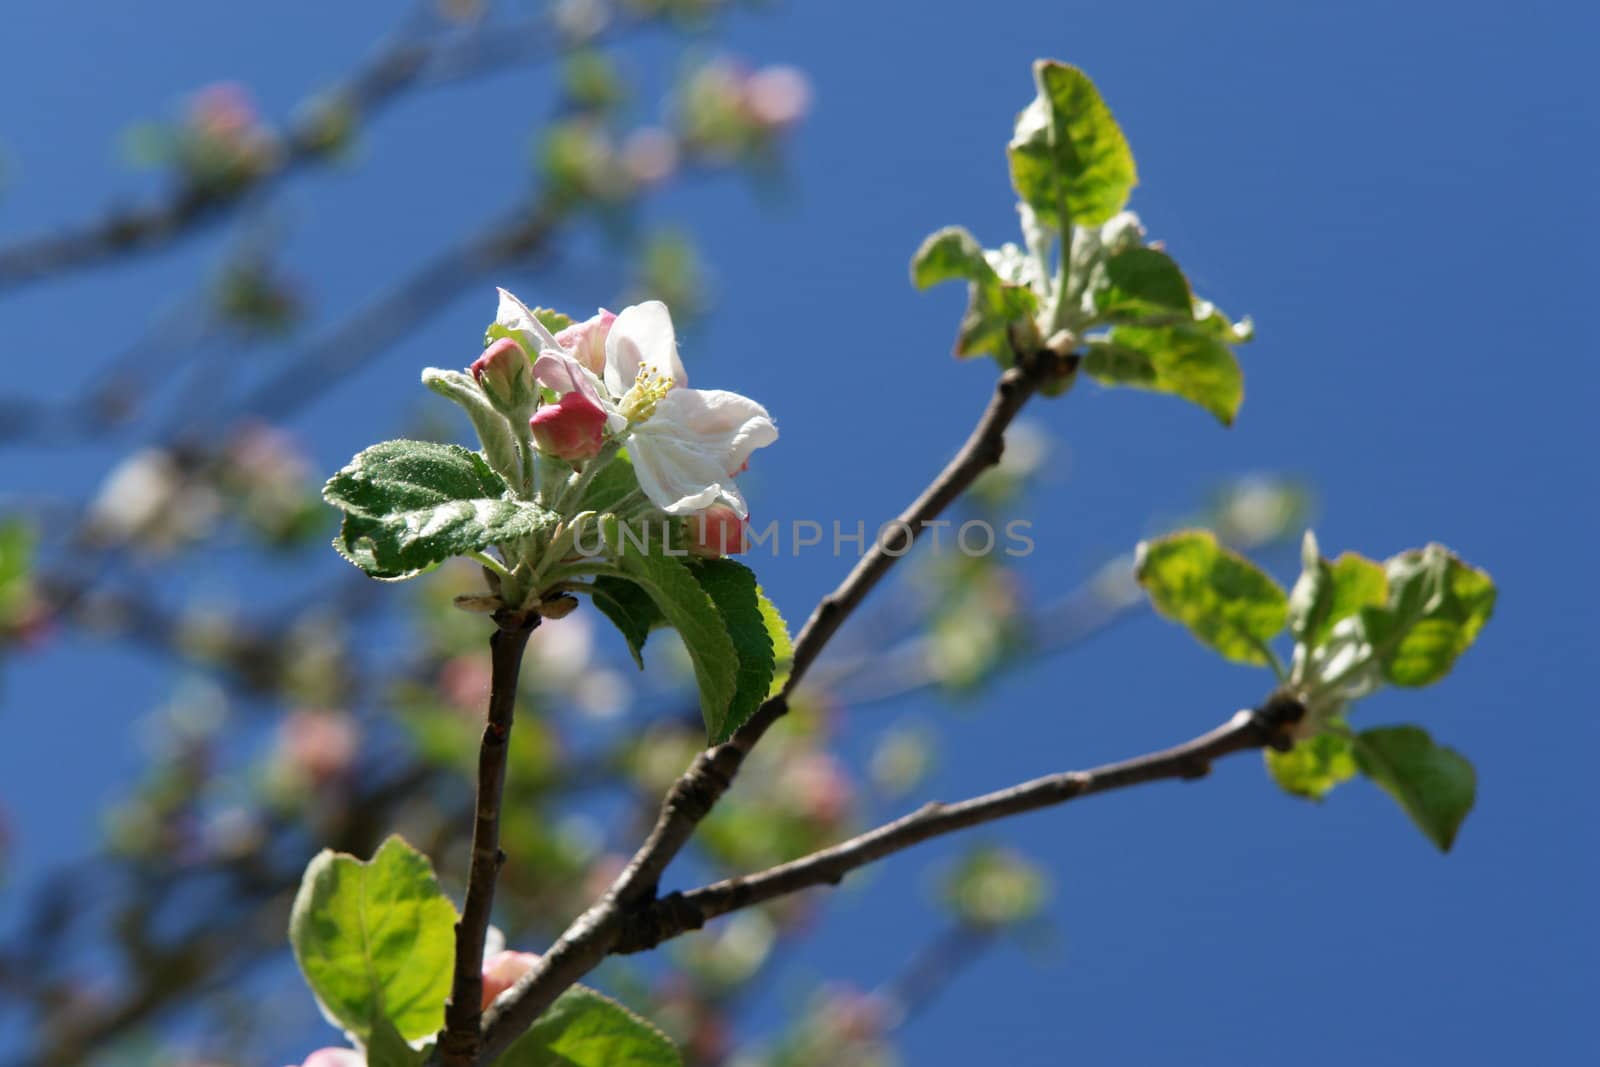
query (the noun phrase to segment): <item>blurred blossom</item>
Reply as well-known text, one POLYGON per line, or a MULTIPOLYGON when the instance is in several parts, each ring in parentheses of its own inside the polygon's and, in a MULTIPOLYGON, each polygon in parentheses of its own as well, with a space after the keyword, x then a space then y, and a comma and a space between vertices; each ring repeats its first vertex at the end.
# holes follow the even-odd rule
POLYGON ((255 812, 242 806, 231 806, 212 813, 202 830, 205 853, 227 858, 241 857, 256 851, 266 843, 267 830, 255 812))
POLYGON ((177 161, 190 181, 220 194, 232 194, 247 185, 273 165, 277 151, 276 140, 260 119, 251 97, 243 87, 235 83, 223 82, 202 88, 190 98, 184 123, 184 135, 177 141, 177 161))
POLYGON ((605 853, 595 858, 584 876, 584 897, 590 900, 598 899, 610 886, 622 872, 628 861, 628 856, 618 853, 605 853))
POLYGON ((218 487, 231 498, 241 520, 273 547, 293 546, 321 528, 326 518, 309 462, 292 435, 261 420, 249 420, 233 428, 225 448, 223 468, 217 477, 218 487))
POLYGON ((221 82, 204 87, 193 95, 189 103, 188 119, 190 126, 203 136, 226 140, 238 139, 249 133, 258 121, 253 101, 244 87, 234 82, 221 82))
POLYGON ((762 910, 751 909, 738 912, 728 918, 675 942, 673 951, 678 963, 702 981, 724 989, 734 987, 752 978, 767 960, 776 942, 777 928, 772 918, 762 910))
POLYGON ((933 738, 927 730, 919 728, 895 728, 884 734, 873 753, 870 764, 870 771, 874 785, 882 792, 892 797, 902 796, 918 786, 931 768, 933 761, 933 738))
POLYGON ((890 1015, 889 1006, 882 996, 842 984, 832 986, 825 990, 815 1015, 818 1027, 829 1036, 848 1043, 869 1043, 880 1039, 887 1032, 890 1015))
POLYGON ((203 536, 213 524, 220 507, 213 491, 188 479, 173 454, 163 449, 147 448, 128 455, 107 476, 88 511, 85 537, 95 544, 129 544, 150 552, 168 552, 203 536))
POLYGON ((571 694, 578 711, 594 719, 609 719, 617 717, 626 709, 632 698, 632 688, 625 676, 615 670, 601 669, 592 669, 578 681, 571 694))
POLYGON ((353 718, 342 712, 305 709, 298 709, 286 716, 280 725, 278 737, 278 763, 292 778, 313 786, 321 786, 344 776, 351 768, 358 750, 359 733, 353 718))
POLYGON ((803 118, 808 111, 811 99, 811 85, 804 73, 792 66, 775 65, 764 68, 749 76, 743 86, 745 107, 756 124, 771 128, 779 128, 789 126, 803 118))
POLYGON ((437 678, 439 693, 446 703, 468 715, 486 715, 487 701, 492 679, 492 666, 487 653, 466 653, 447 660, 439 670, 437 678))
POLYGON ((1262 475, 1256 475, 1239 479, 1220 493, 1214 507, 1212 523, 1220 539, 1237 548, 1246 549, 1263 545, 1291 536, 1298 536, 1310 509, 1308 495, 1303 488, 1285 479, 1262 475))
POLYGON ((556 0, 551 9, 550 16, 558 30, 570 43, 582 42, 597 35, 604 30, 610 19, 611 14, 609 5, 603 0, 556 0))
POLYGON ((980 846, 969 851, 946 877, 943 886, 943 899, 962 921, 981 926, 1001 926, 1033 919, 1043 906, 1049 891, 1047 879, 1038 867, 1020 853, 1008 848, 980 846))
POLYGON ((678 148, 676 139, 668 132, 658 127, 643 127, 630 133, 623 143, 622 152, 624 165, 635 182, 643 186, 658 184, 671 176, 678 166, 678 148))
POLYGON ((528 646, 530 679, 544 687, 566 689, 576 684, 590 668, 594 644, 593 625, 588 615, 576 613, 558 620, 546 620, 534 632, 528 646))
POLYGON ((854 787, 843 765, 832 755, 820 750, 812 750, 800 754, 787 761, 780 771, 778 786, 780 792, 812 819, 829 826, 836 825, 844 819, 854 802, 854 787))
POLYGON ((686 150, 718 160, 760 162, 770 157, 777 139, 805 116, 812 96, 808 79, 797 68, 773 65, 752 73, 738 60, 720 58, 706 62, 688 74, 680 86, 675 114, 686 150))

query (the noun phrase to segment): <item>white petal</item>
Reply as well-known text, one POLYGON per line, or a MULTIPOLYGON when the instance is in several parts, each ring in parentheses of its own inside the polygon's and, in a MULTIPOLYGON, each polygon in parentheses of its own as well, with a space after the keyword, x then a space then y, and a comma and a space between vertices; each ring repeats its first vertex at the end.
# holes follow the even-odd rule
POLYGON ((753 400, 731 391, 678 388, 671 391, 660 403, 651 422, 676 428, 671 432, 696 440, 703 449, 719 457, 725 474, 731 474, 744 465, 753 451, 777 441, 778 433, 775 424, 764 407, 753 400))
MULTIPOLYGON (((721 498, 726 498, 732 481, 727 475, 719 456, 700 447, 692 440, 661 432, 651 432, 656 423, 653 419, 636 430, 630 441, 629 451, 640 486, 654 504, 669 514, 681 514, 702 510, 721 498)), ((744 515, 742 497, 735 506, 744 515)))
POLYGON ((499 304, 496 319, 497 324, 511 330, 523 333, 528 346, 533 352, 545 348, 564 351, 549 331, 518 298, 503 288, 498 288, 499 304))
POLYGON ((677 351, 673 326, 666 305, 659 301, 649 301, 623 309, 607 334, 606 349, 605 383, 615 397, 621 397, 633 384, 641 366, 647 366, 681 386, 688 380, 677 351))

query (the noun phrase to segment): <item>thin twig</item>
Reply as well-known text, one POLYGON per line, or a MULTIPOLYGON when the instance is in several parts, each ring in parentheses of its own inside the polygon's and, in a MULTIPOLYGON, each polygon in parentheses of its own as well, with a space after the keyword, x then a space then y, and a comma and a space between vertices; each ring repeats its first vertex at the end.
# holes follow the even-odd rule
POLYGON ((445 1026, 439 1038, 440 1061, 447 1067, 471 1067, 477 1058, 482 992, 482 961, 497 876, 504 857, 499 848, 500 813, 518 681, 524 650, 540 616, 507 615, 501 618, 491 638, 491 688, 488 715, 480 747, 476 807, 469 877, 460 920, 456 926, 455 962, 451 996, 446 1005, 445 1026))
POLYGON ((162 199, 140 207, 114 209, 97 220, 62 232, 21 239, 0 247, 0 289, 13 288, 63 271, 95 265, 127 254, 161 247, 224 216, 229 209, 304 166, 337 158, 339 141, 328 137, 329 108, 344 112, 353 121, 371 117, 411 88, 453 83, 473 74, 498 72, 519 61, 540 61, 559 53, 547 24, 536 18, 518 27, 495 27, 493 38, 472 37, 465 40, 419 40, 403 36, 384 48, 342 85, 324 95, 324 109, 312 108, 283 132, 278 153, 265 168, 237 187, 184 182, 162 199))
POLYGON ((605 894, 575 921, 525 977, 491 1009, 484 1021, 483 1055, 485 1063, 528 1029, 557 996, 600 963, 621 937, 623 914, 646 906, 654 899, 661 874, 731 784, 744 759, 770 726, 787 712, 790 695, 840 626, 901 556, 907 554, 922 530, 1002 456, 1005 431, 1030 397, 1045 383, 1075 371, 1076 358, 1041 350, 1002 374, 986 411, 960 451, 834 591, 821 601, 797 636, 790 676, 779 693, 765 702, 728 742, 701 753, 665 796, 652 832, 605 894))
POLYGON ((1240 711, 1224 724, 1179 746, 1086 770, 1054 774, 952 804, 932 802, 910 814, 834 846, 756 874, 723 880, 685 893, 673 893, 626 917, 612 952, 639 952, 702 925, 712 918, 786 896, 810 887, 837 884, 851 871, 938 836, 1083 797, 1165 779, 1192 779, 1206 776, 1214 760, 1241 751, 1270 747, 1286 748, 1293 742, 1287 729, 1304 715, 1304 707, 1290 696, 1275 694, 1258 709, 1240 711))

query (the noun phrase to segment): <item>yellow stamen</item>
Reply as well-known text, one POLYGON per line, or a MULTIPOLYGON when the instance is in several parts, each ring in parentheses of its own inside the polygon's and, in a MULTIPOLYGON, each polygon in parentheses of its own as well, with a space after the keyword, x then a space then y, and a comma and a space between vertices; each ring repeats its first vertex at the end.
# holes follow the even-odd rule
POLYGON ((624 395, 618 405, 618 410, 631 423, 642 423, 652 416, 660 402, 674 386, 673 379, 646 365, 639 368, 634 384, 624 395))

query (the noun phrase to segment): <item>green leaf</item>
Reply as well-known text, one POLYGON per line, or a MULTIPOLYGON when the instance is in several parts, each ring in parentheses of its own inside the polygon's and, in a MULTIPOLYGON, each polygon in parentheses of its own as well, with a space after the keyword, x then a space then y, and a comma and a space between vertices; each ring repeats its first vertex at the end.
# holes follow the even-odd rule
POLYGON ((0 519, 0 623, 9 620, 14 613, 29 602, 32 596, 32 584, 30 576, 35 552, 35 535, 31 526, 21 519, 0 519))
POLYGON ((1354 776, 1357 768, 1352 742, 1343 734, 1329 731, 1301 740, 1288 753, 1265 749, 1265 760, 1269 771, 1280 787, 1291 794, 1319 801, 1334 787, 1354 776))
POLYGON ((397 836, 388 838, 369 863, 325 849, 307 866, 290 917, 290 940, 298 964, 326 1016, 365 1044, 384 1019, 408 1042, 432 1034, 441 1028, 451 981, 456 910, 437 884, 428 859, 397 836))
POLYGON ((324 498, 347 513, 335 546, 343 556, 373 577, 392 581, 412 577, 451 557, 466 554, 555 527, 560 517, 536 504, 504 496, 507 484, 478 454, 457 446, 413 441, 388 441, 365 450, 325 485, 324 498))
POLYGON ((1192 315, 1193 298, 1188 281, 1174 260, 1158 249, 1135 246, 1111 256, 1105 261, 1103 282, 1094 292, 1096 310, 1099 315, 1119 319, 1178 314, 1192 315))
POLYGON ((385 1018, 378 1018, 365 1046, 366 1067, 418 1067, 427 1059, 427 1051, 431 1044, 423 1049, 413 1049, 395 1028, 392 1022, 385 1018))
POLYGON ((679 632, 690 657, 698 684, 702 714, 712 744, 724 742, 737 724, 731 724, 730 709, 738 687, 738 655, 719 610, 680 558, 645 553, 619 538, 616 523, 608 523, 606 541, 612 546, 619 570, 648 593, 666 622, 679 632))
POLYGON ((1255 325, 1249 316, 1235 322, 1210 301, 1197 298, 1194 303, 1193 314, 1196 328, 1227 344, 1243 344, 1254 339, 1255 325))
POLYGON ((576 510, 581 511, 591 510, 603 513, 613 508, 626 497, 640 488, 629 457, 625 449, 617 453, 590 481, 576 510))
POLYGON ((1412 725, 1365 730, 1356 738, 1355 755, 1362 772, 1388 792, 1441 851, 1448 851, 1475 800, 1476 778, 1472 765, 1455 751, 1435 744, 1425 730, 1412 725))
POLYGON ((563 993, 538 1021, 495 1062, 495 1067, 675 1067, 681 1067, 681 1056, 671 1041, 654 1026, 613 1001, 584 986, 576 986, 563 993))
POLYGON ((767 697, 776 672, 775 650, 760 592, 753 572, 743 564, 725 558, 696 560, 690 564, 690 571, 721 614, 738 656, 736 688, 722 731, 728 736, 746 721, 767 697))
POLYGON ((643 670, 642 651, 653 628, 665 624, 665 619, 649 593, 640 585, 627 579, 603 575, 596 578, 589 589, 595 605, 621 632, 637 665, 643 670))
POLYGON ((1426 686, 1442 678, 1474 640, 1492 613, 1496 597, 1495 585, 1489 575, 1461 561, 1442 545, 1433 544, 1395 556, 1386 562, 1387 604, 1361 608, 1360 615, 1365 633, 1387 681, 1399 686, 1426 686))
POLYGON ((423 371, 422 382, 430 390, 456 403, 466 412, 483 447, 488 464, 504 479, 515 481, 520 475, 520 459, 516 437, 507 418, 494 409, 471 375, 456 371, 428 368, 423 371))
POLYGON ((1302 572, 1290 594, 1289 629, 1297 641, 1313 648, 1325 642, 1336 624, 1366 607, 1384 605, 1387 597, 1387 582, 1383 566, 1356 553, 1346 552, 1332 562, 1321 557, 1314 535, 1308 530, 1305 535, 1302 553, 1302 572))
POLYGON ((1038 96, 1019 116, 1014 136, 1008 147, 1013 183, 1021 198, 1034 209, 1041 221, 1059 223, 1063 206, 1070 222, 1097 227, 1122 209, 1138 179, 1128 142, 1089 77, 1075 67, 1043 59, 1033 65, 1038 96))
POLYGON ((913 283, 921 289, 943 281, 966 279, 969 284, 969 304, 959 327, 955 352, 960 358, 989 353, 1007 367, 1016 359, 1010 337, 1013 324, 1029 323, 1038 310, 1038 296, 1032 289, 1004 281, 991 266, 978 242, 964 229, 951 227, 936 232, 926 239, 913 257, 911 274, 913 283))
POLYGON ((793 644, 787 624, 781 614, 759 586, 757 591, 762 620, 773 649, 775 664, 775 671, 769 687, 768 697, 776 695, 787 681, 794 658, 793 644))
POLYGON ((1284 628, 1288 609, 1287 596, 1275 581, 1243 557, 1221 546, 1209 531, 1184 531, 1138 545, 1135 574, 1158 612, 1187 626, 1198 639, 1234 662, 1269 664, 1266 643, 1284 628))
POLYGON ((1181 396, 1210 412, 1225 425, 1232 425, 1243 399, 1243 377, 1233 352, 1215 337, 1191 326, 1146 327, 1118 326, 1105 338, 1090 339, 1082 370, 1103 384, 1128 386, 1181 396))

